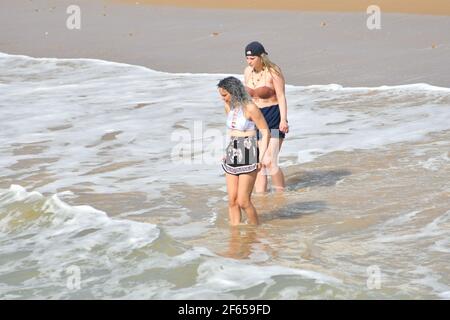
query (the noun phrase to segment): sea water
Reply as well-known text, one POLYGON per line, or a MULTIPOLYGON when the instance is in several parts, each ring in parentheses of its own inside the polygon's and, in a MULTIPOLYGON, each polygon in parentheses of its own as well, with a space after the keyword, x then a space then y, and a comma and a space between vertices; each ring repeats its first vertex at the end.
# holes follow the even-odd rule
POLYGON ((0 54, 0 298, 7 299, 337 299, 419 298, 448 299, 450 295, 450 90, 425 84, 349 88, 336 85, 286 86, 290 130, 279 154, 279 164, 285 175, 287 187, 284 193, 254 194, 253 201, 262 221, 260 226, 229 227, 225 178, 219 163, 226 143, 225 113, 216 85, 225 74, 174 74, 155 71, 144 67, 90 59, 52 59, 0 54))

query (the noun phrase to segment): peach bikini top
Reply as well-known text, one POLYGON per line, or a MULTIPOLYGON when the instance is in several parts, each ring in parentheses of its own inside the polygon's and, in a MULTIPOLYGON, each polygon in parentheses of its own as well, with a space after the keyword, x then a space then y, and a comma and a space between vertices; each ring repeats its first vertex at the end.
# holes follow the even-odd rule
POLYGON ((274 89, 270 87, 266 86, 259 87, 255 88, 251 88, 247 86, 246 85, 246 89, 249 94, 252 98, 255 98, 268 99, 276 95, 276 93, 274 89))
MULTIPOLYGON (((276 95, 274 88, 272 88, 266 85, 266 73, 264 73, 264 86, 257 87, 253 88, 246 86, 246 89, 250 96, 253 98, 268 99, 276 95)), ((253 86, 255 86, 255 84, 253 81, 253 86)))

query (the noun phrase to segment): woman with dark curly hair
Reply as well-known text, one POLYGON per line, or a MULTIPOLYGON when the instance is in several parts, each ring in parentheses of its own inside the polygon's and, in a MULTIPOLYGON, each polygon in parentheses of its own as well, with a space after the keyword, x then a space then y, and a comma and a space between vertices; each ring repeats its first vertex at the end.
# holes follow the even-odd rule
POLYGON ((238 225, 241 221, 241 208, 245 211, 249 224, 258 224, 258 218, 256 210, 251 201, 251 194, 256 180, 257 172, 261 166, 261 162, 266 152, 269 140, 269 132, 267 124, 259 108, 252 102, 241 81, 234 77, 228 77, 219 81, 218 90, 225 104, 225 111, 227 115, 227 124, 230 139, 226 150, 226 154, 222 161, 222 166, 225 172, 226 178, 228 197, 230 225, 238 225), (258 146, 256 134, 256 128, 261 133, 262 139, 258 146))

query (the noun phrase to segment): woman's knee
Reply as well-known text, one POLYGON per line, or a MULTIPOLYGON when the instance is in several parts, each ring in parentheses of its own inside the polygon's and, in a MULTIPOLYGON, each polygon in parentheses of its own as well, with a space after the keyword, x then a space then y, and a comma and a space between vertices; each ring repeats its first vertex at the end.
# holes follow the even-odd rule
POLYGON ((277 162, 275 161, 276 162, 271 161, 265 168, 266 168, 267 174, 272 176, 273 175, 277 173, 280 168, 279 167, 277 162))
POLYGON ((229 197, 228 202, 228 206, 230 207, 234 207, 238 206, 238 202, 237 197, 229 197))
POLYGON ((248 196, 238 197, 237 202, 238 206, 244 209, 250 207, 251 204, 250 199, 248 196))

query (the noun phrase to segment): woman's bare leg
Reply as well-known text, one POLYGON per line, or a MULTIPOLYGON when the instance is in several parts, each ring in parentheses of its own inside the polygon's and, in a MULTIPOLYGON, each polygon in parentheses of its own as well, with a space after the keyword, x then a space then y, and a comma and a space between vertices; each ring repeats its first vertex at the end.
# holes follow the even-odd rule
MULTIPOLYGON (((255 183, 255 192, 258 193, 263 193, 267 192, 268 179, 268 175, 267 171, 265 167, 263 167, 258 171, 255 183)), ((258 141, 258 145, 260 145, 261 141, 258 141)), ((260 150, 262 149, 260 148, 259 148, 260 150)), ((267 152, 269 151, 268 149, 267 152)))
POLYGON ((251 202, 251 195, 253 188, 255 184, 257 173, 256 171, 252 172, 253 173, 243 174, 239 175, 237 200, 239 207, 243 209, 246 214, 250 224, 258 224, 259 222, 256 210, 251 202))
POLYGON ((226 178, 228 197, 228 201, 229 221, 232 226, 238 225, 241 221, 241 211, 237 201, 238 195, 238 188, 239 176, 234 175, 226 173, 226 178))
POLYGON ((281 169, 278 165, 278 156, 284 139, 271 138, 269 144, 270 152, 272 157, 272 161, 268 171, 270 172, 272 180, 272 186, 275 192, 283 192, 285 188, 285 180, 284 175, 281 169))

